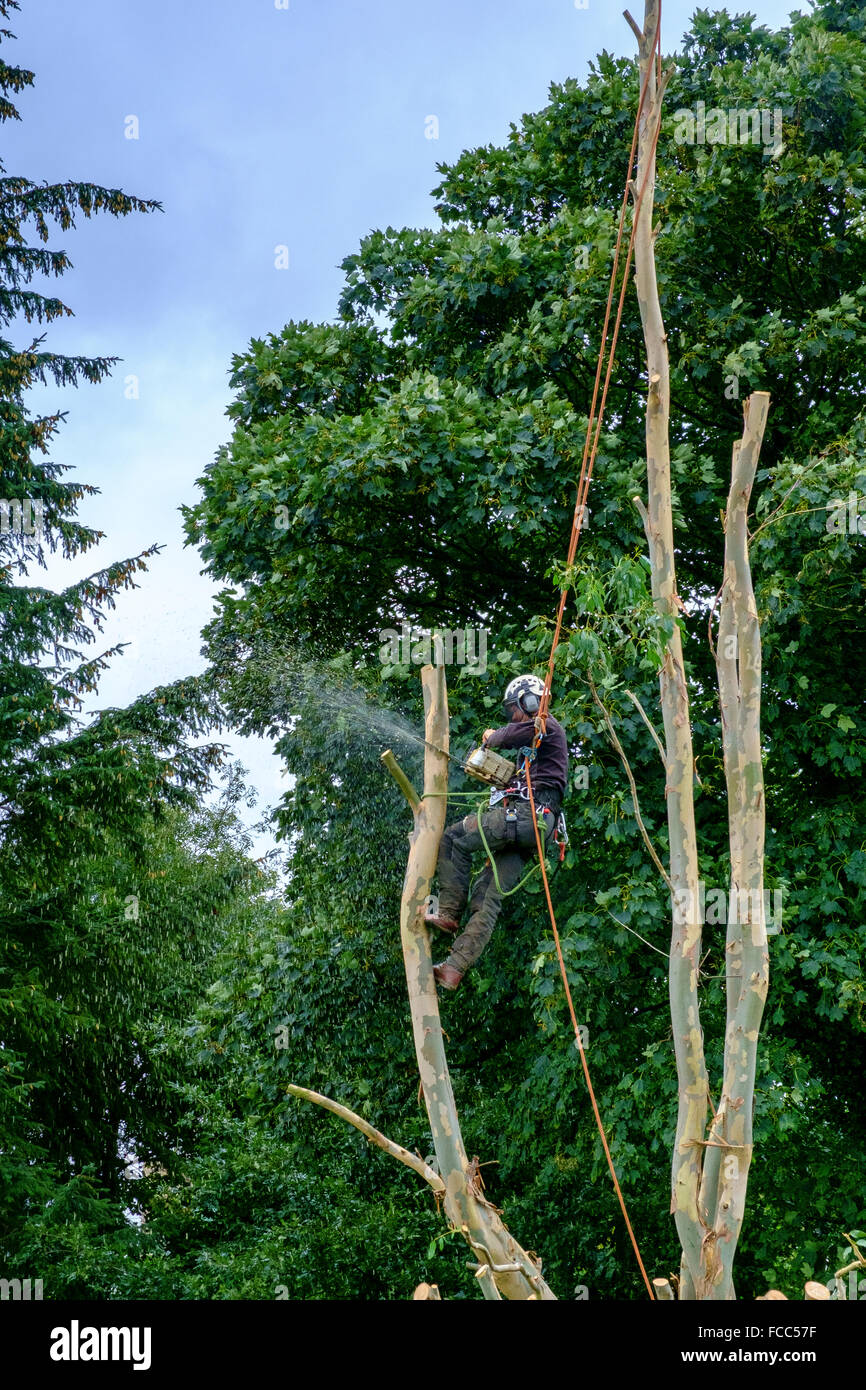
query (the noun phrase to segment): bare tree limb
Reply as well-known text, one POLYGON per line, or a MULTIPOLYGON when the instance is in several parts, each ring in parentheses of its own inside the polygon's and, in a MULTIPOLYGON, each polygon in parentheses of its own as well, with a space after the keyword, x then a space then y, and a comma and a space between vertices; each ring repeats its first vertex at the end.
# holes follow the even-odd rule
POLYGON ((644 42, 644 34, 627 9, 623 13, 624 17, 635 35, 640 49, 643 46, 644 42))
POLYGON ((640 515, 648 542, 650 541, 649 523, 649 515, 646 507, 641 498, 636 495, 631 500, 640 515))
POLYGON ((442 1179, 432 1168, 416 1155, 388 1138, 353 1111, 333 1100, 317 1092, 289 1083, 285 1088, 289 1093, 318 1105, 345 1120, 361 1132, 372 1143, 418 1173, 436 1193, 445 1193, 445 1184, 442 1179))
POLYGON ((633 703, 637 709, 640 716, 650 733, 658 749, 663 765, 666 771, 666 759, 664 747, 654 727, 637 696, 628 689, 624 692, 633 703))
POLYGON ((769 959, 763 893, 765 806, 760 720, 761 690, 761 637, 749 559, 748 508, 771 398, 764 392, 755 392, 744 403, 744 436, 733 445, 731 483, 725 515, 724 576, 716 658, 728 803, 730 867, 730 907, 727 931, 727 1012, 722 1093, 709 1131, 715 1148, 706 1155, 699 1202, 705 1227, 706 1275, 701 1296, 718 1301, 733 1297, 732 1265, 743 1220, 752 1149, 752 1119, 759 1033, 769 982, 769 959))
POLYGON ((601 711, 605 721, 611 741, 619 755, 626 773, 631 791, 635 818, 643 838, 653 862, 664 879, 673 896, 674 888, 670 878, 652 844, 641 815, 635 780, 627 757, 618 738, 609 713, 598 695, 596 688, 591 678, 587 678, 595 702, 601 711))
POLYGON ((649 552, 653 598, 657 613, 674 621, 660 670, 660 698, 664 729, 667 807, 670 850, 670 879, 673 889, 669 990, 679 1093, 671 1177, 672 1209, 684 1257, 679 1286, 680 1299, 693 1297, 704 1268, 703 1232, 697 1207, 703 1156, 698 1140, 704 1139, 709 1090, 701 1027, 698 987, 702 932, 699 910, 697 843, 694 804, 694 763, 688 691, 685 679, 676 578, 669 434, 670 374, 666 334, 659 297, 654 252, 653 217, 657 143, 661 120, 663 86, 654 59, 660 16, 659 0, 645 0, 644 27, 638 41, 642 85, 646 82, 646 99, 638 134, 638 183, 643 195, 635 222, 635 269, 637 294, 646 351, 648 383, 646 413, 647 503, 632 499, 643 519, 649 552))

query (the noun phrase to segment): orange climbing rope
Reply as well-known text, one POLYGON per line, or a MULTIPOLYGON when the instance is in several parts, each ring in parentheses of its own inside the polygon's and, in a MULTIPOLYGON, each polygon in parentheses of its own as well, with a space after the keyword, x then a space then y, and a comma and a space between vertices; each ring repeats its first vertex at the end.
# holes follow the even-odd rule
MULTIPOLYGON (((596 411, 606 347, 629 194, 643 108, 655 57, 661 75, 661 5, 655 49, 649 60, 641 89, 620 215, 601 341, 566 564, 570 566, 576 554, 588 491, 598 447, 632 259, 636 228, 649 174, 648 168, 636 199, 616 315, 600 403, 596 411)), ((543 883, 564 990, 594 1116, 623 1216, 644 1283, 651 1299, 656 1298, 643 1263, 617 1176, 593 1087, 572 999, 551 897, 532 785, 529 759, 525 769, 543 883)), ((540 703, 533 748, 537 747, 544 730, 548 710, 556 650, 560 639, 567 589, 561 590, 544 691, 540 703)), ((648 166, 652 168, 661 122, 654 133, 648 166)))

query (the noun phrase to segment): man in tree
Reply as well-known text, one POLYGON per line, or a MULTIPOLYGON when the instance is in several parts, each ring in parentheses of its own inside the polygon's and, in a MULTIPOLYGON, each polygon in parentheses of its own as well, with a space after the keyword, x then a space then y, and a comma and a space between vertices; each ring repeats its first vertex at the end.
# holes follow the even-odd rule
MULTIPOLYGON (((448 827, 442 838, 437 867, 440 888, 439 911, 427 911, 426 921, 457 937, 446 960, 434 966, 434 976, 444 988, 456 989, 465 973, 481 955, 491 935, 501 909, 502 896, 517 886, 528 858, 537 848, 526 774, 526 757, 521 757, 513 781, 504 790, 491 792, 490 810, 482 816, 480 830, 477 815, 470 815, 448 827), (472 891, 469 922, 461 934, 459 920, 468 897, 473 853, 484 846, 485 839, 496 868, 488 862, 472 891)), ((565 733, 558 721, 548 714, 530 774, 535 805, 545 843, 550 839, 558 819, 567 782, 568 749, 565 733)), ((508 684, 503 700, 510 722, 503 727, 484 731, 484 746, 505 751, 530 748, 544 685, 538 677, 528 674, 517 677, 508 684)))

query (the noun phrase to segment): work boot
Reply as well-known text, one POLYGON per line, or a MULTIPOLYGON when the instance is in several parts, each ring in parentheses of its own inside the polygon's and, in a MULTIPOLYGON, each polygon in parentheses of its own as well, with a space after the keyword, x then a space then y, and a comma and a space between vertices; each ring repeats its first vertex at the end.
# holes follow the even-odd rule
POLYGON ((425 909, 424 920, 428 925, 432 925, 449 934, 457 934, 460 930, 459 923, 448 914, 434 909, 432 904, 425 909))
POLYGON ((445 988, 452 990, 456 989, 459 985, 463 977, 463 973, 446 962, 442 962, 434 965, 433 970, 434 976, 438 983, 445 988))

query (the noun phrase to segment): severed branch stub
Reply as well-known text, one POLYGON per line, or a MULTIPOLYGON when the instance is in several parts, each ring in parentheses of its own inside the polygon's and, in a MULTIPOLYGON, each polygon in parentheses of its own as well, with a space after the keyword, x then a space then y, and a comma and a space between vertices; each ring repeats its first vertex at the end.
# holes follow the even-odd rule
POLYGON ((825 1286, 816 1281, 807 1281, 804 1287, 804 1297, 805 1301, 831 1301, 831 1296, 829 1289, 825 1286))
POLYGON ((446 817, 449 724, 444 666, 424 666, 421 671, 425 713, 424 794, 419 796, 391 754, 382 760, 406 798, 414 819, 401 901, 401 937, 417 1061, 439 1172, 445 1188, 442 1198, 446 1215, 456 1229, 461 1231, 473 1252, 483 1257, 475 1272, 486 1300, 553 1300, 555 1296, 541 1275, 540 1266, 513 1238, 493 1206, 485 1198, 473 1176, 473 1168, 463 1142, 445 1051, 429 935, 423 917, 424 902, 428 899, 446 817))
POLYGON ((382 753, 380 759, 400 788, 414 814, 419 810, 421 802, 417 792, 409 779, 397 761, 392 751, 389 749, 382 753))

